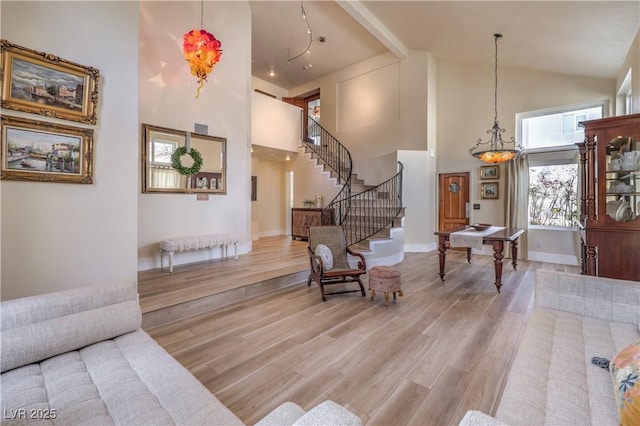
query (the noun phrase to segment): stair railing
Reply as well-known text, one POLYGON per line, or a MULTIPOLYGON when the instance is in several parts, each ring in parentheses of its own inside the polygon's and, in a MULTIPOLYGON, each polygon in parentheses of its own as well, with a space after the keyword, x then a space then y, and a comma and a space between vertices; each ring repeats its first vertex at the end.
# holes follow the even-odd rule
POLYGON ((393 223, 403 209, 402 194, 402 175, 404 167, 402 163, 398 161, 398 171, 396 175, 376 186, 358 194, 351 195, 352 161, 349 151, 331 134, 312 118, 308 116, 308 123, 305 142, 306 147, 320 159, 332 173, 338 183, 343 185, 339 192, 327 205, 323 210, 323 215, 331 223, 343 226, 345 230, 348 245, 353 245, 374 235, 393 223))
POLYGON ((337 180, 338 184, 344 184, 338 193, 327 205, 323 210, 323 216, 327 217, 331 223, 342 224, 345 220, 347 216, 350 204, 343 202, 351 196, 352 162, 351 156, 348 150, 332 135, 317 122, 313 118, 308 117, 307 139, 305 141, 307 148, 313 152, 326 164, 327 168, 331 170, 332 174, 337 180))
POLYGON ((344 205, 339 208, 349 211, 342 225, 345 230, 348 245, 356 244, 376 234, 393 223, 403 209, 402 190, 402 178, 404 166, 398 161, 398 171, 396 175, 376 186, 367 190, 340 201, 344 205))

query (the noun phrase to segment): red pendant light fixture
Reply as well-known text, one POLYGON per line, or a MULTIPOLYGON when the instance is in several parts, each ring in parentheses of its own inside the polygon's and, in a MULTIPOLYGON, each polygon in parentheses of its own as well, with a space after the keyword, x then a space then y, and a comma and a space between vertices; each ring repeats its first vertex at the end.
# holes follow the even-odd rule
MULTIPOLYGON (((195 29, 188 32, 184 35, 183 48, 184 56, 190 67, 192 74, 198 78, 198 86, 196 94, 196 98, 198 98, 204 83, 207 79, 207 75, 211 72, 214 66, 219 62, 222 51, 221 48, 221 42, 212 34, 203 29, 199 30, 195 29)), ((201 1, 201 29, 203 26, 203 1, 201 1)))

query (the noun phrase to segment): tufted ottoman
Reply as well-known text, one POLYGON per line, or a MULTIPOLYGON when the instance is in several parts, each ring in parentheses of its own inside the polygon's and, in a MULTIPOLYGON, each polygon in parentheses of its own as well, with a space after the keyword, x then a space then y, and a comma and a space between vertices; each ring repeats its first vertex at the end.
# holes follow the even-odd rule
POLYGON ((376 291, 384 292, 385 302, 385 306, 388 306, 389 300, 389 293, 393 293, 394 301, 396 298, 396 292, 398 292, 400 296, 404 296, 401 287, 401 274, 397 268, 390 266, 377 266, 369 269, 369 289, 371 292, 371 299, 373 299, 376 291))

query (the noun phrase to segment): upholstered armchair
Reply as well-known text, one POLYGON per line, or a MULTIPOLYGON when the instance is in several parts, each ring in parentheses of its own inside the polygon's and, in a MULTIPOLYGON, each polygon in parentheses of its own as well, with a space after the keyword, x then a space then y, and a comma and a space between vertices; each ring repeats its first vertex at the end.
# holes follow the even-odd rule
POLYGON ((310 274, 308 280, 308 287, 313 280, 319 285, 322 300, 326 301, 326 295, 356 292, 360 291, 363 298, 366 294, 360 276, 366 273, 366 262, 363 255, 353 251, 347 247, 344 229, 340 226, 321 226, 317 227, 309 227, 309 243, 308 252, 310 260, 310 274), (357 268, 352 268, 348 262, 348 254, 359 257, 357 268), (345 284, 343 288, 330 292, 325 292, 325 285, 345 284), (347 289, 346 284, 358 282, 359 289, 347 289))

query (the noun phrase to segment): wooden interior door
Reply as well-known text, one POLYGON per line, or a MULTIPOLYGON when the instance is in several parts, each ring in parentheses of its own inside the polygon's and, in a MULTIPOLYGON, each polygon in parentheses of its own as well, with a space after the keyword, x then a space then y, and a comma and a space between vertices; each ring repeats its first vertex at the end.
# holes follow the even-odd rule
POLYGON ((294 105, 303 109, 303 139, 309 142, 314 142, 309 137, 308 127, 309 123, 307 117, 310 117, 309 103, 316 100, 320 100, 320 92, 318 92, 308 96, 304 97, 282 97, 282 101, 290 104, 294 105))
POLYGON ((439 231, 449 231, 469 224, 469 172, 463 172, 459 173, 455 173, 439 174, 439 231))

